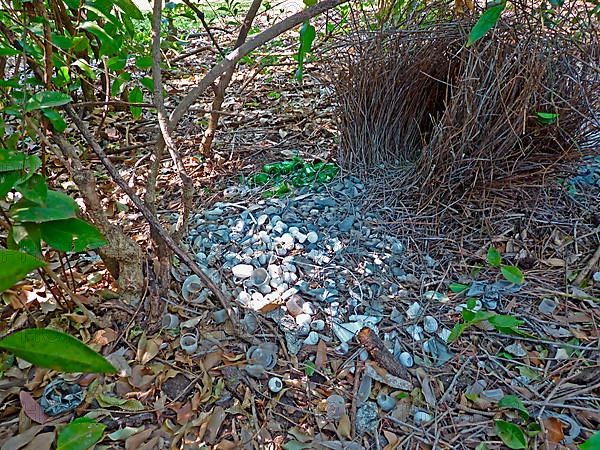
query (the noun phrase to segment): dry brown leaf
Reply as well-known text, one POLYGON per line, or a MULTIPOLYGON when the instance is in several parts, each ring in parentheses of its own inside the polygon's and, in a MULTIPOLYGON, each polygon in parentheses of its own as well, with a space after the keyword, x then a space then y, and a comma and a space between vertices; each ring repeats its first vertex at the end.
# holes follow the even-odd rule
POLYGON ((126 439, 125 446, 126 450, 135 450, 141 447, 142 444, 149 438, 153 431, 153 428, 149 428, 126 439))
POLYGON ((546 430, 549 441, 555 443, 560 443, 564 438, 564 430, 563 432, 564 424, 560 420, 554 417, 550 417, 544 420, 544 426, 546 430))
POLYGON ((192 417, 194 413, 191 402, 188 402, 179 408, 173 408, 177 415, 177 423, 183 425, 187 423, 192 417))
POLYGON ((42 433, 38 435, 25 447, 21 450, 50 450, 51 447, 56 437, 54 432, 48 432, 46 433, 42 433))
POLYGON ((327 347, 326 343, 322 340, 320 340, 317 346, 316 356, 315 361, 315 366, 317 369, 321 369, 326 365, 327 361, 327 347))
POLYGON ((45 414, 40 405, 29 393, 25 391, 21 391, 19 394, 19 398, 22 406, 25 413, 31 420, 40 424, 44 423, 48 420, 48 416, 45 414))
POLYGON ((219 431, 221 427, 226 416, 225 410, 220 406, 216 406, 213 410, 207 425, 207 432, 206 441, 211 444, 215 443, 219 435, 219 431))
POLYGON ((141 364, 146 364, 156 356, 159 352, 161 341, 158 339, 148 339, 145 333, 143 333, 140 338, 139 342, 138 342, 136 358, 141 364))
POLYGON ((388 443, 384 448, 384 450, 395 450, 399 443, 399 438, 396 434, 392 432, 387 430, 383 430, 383 433, 388 443))
POLYGON ((36 436, 44 427, 43 425, 37 425, 32 427, 24 432, 17 435, 13 437, 8 440, 2 445, 1 450, 17 450, 28 444, 33 441, 36 436))
POLYGON ((336 431, 337 434, 340 439, 351 439, 351 422, 348 414, 344 413, 340 419, 336 431))

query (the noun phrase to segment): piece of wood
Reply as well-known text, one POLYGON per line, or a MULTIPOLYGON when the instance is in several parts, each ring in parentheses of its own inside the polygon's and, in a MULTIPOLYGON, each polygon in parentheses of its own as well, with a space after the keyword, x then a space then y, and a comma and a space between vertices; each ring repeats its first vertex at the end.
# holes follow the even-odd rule
POLYGON ((393 354, 386 349, 383 342, 371 328, 365 327, 359 331, 357 337, 358 341, 363 345, 370 355, 379 365, 387 370, 391 374, 400 378, 409 379, 409 375, 407 370, 393 354))

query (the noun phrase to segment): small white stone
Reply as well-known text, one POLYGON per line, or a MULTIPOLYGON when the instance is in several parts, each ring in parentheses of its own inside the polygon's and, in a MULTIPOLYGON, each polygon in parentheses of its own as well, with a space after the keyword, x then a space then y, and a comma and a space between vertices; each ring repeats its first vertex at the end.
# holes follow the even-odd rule
POLYGON ((253 266, 249 264, 239 264, 237 265, 232 267, 232 272, 235 277, 242 279, 250 278, 251 277, 254 270, 253 266))
POLYGON ((312 319, 310 315, 309 314, 301 313, 295 317, 296 323, 300 326, 304 325, 305 324, 309 325, 312 319))

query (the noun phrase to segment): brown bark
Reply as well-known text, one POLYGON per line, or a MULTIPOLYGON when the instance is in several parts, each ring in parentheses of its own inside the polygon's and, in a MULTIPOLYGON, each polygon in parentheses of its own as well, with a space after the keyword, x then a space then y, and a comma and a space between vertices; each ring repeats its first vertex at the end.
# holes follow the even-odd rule
POLYGON ((139 303, 144 285, 143 264, 143 254, 139 245, 126 235, 121 228, 113 224, 108 220, 96 190, 97 183, 93 172, 84 167, 74 147, 62 136, 55 135, 54 140, 58 145, 67 161, 69 170, 74 182, 78 187, 86 206, 86 212, 93 224, 97 226, 107 240, 108 245, 98 248, 98 252, 110 273, 117 282, 121 291, 121 296, 124 302, 135 306, 139 303))

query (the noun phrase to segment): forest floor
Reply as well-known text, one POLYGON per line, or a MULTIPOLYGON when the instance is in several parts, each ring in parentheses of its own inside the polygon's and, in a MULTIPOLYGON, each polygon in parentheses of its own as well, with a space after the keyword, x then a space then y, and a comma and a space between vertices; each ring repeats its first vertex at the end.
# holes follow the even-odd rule
MULTIPOLYGON (((242 60, 222 108, 232 114, 222 118, 211 157, 204 158, 198 149, 207 118, 200 110, 188 114, 176 138, 195 184, 197 209, 184 244, 236 298, 240 321, 233 323, 201 291, 182 264, 175 264, 173 288, 159 306, 165 313, 164 328, 148 322, 144 302, 137 308, 121 304, 114 296, 110 278, 94 253, 69 261, 72 284, 89 288, 80 292, 97 319, 93 322, 79 312, 63 315, 51 303, 38 300, 51 324, 78 336, 105 355, 121 372, 116 376, 63 377, 20 361, 0 378, 2 449, 48 449, 54 438, 42 437, 44 416, 37 401, 51 380, 61 379, 85 389, 83 403, 57 420, 86 415, 107 424, 107 436, 96 448, 152 449, 157 448, 389 449, 422 448, 575 448, 600 428, 600 267, 600 225, 599 190, 592 187, 570 193, 559 181, 495 193, 491 204, 465 205, 442 219, 422 214, 386 187, 389 177, 402 176, 382 169, 360 178, 346 167, 323 184, 300 186, 280 198, 263 195, 280 184, 254 185, 250 181, 265 165, 297 158, 296 172, 335 159, 338 136, 332 92, 324 65, 308 62, 301 86, 293 79, 298 36, 290 34, 242 60), (267 268, 267 281, 263 286, 247 268, 267 268), (181 344, 183 335, 192 340, 192 347, 181 344)), ((126 123, 117 111, 104 128, 105 145, 140 192, 144 185, 147 162, 139 160, 155 131, 148 122, 126 123)), ((203 53, 179 62, 166 74, 169 98, 172 104, 217 57, 203 53)), ((159 175, 162 222, 174 224, 181 197, 173 170, 167 158, 159 175)), ((116 192, 108 206, 140 243, 148 241, 148 229, 127 198, 116 192)), ((26 298, 13 301, 9 327, 18 328, 31 314, 25 305, 48 294, 33 287, 26 298)), ((189 49, 210 45, 203 37, 190 41, 189 49)), ((210 109, 211 97, 206 95, 198 108, 210 109)), ((108 192, 115 188, 107 178, 100 187, 108 192)))

